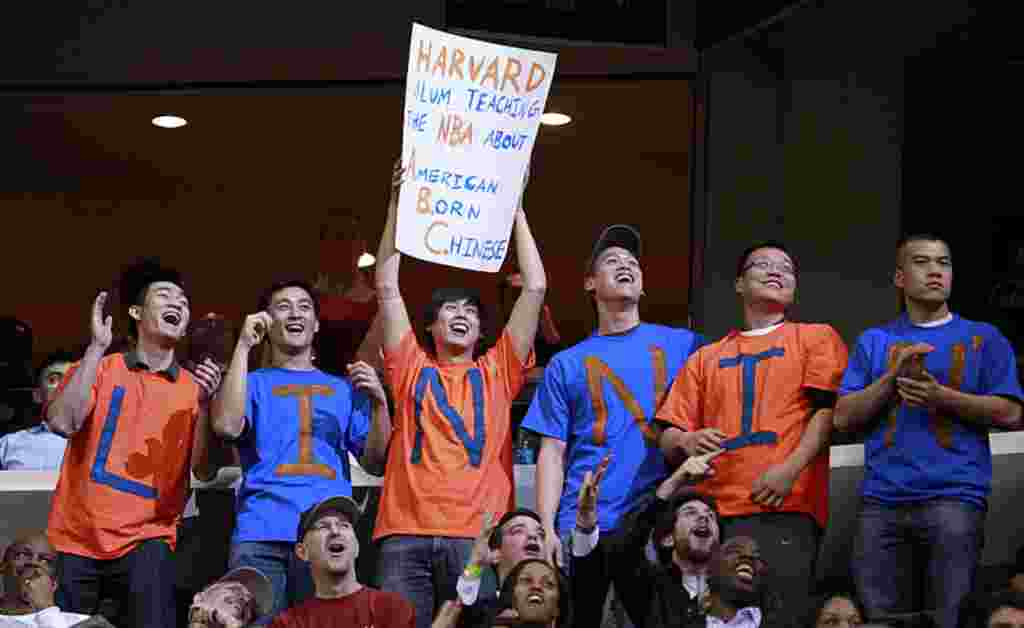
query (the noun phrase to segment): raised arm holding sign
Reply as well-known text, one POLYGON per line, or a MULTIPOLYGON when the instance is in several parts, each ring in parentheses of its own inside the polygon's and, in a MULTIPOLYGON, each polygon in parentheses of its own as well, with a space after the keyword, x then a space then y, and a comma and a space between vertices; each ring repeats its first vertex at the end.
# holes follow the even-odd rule
MULTIPOLYGON (((395 400, 394 431, 388 451, 383 493, 373 536, 380 541, 380 588, 404 594, 416 606, 417 628, 427 628, 441 601, 454 598, 459 573, 468 560, 485 512, 501 515, 514 507, 510 450, 512 434, 510 408, 534 362, 533 347, 546 287, 545 271, 522 205, 530 152, 544 98, 536 102, 537 116, 521 109, 521 117, 513 119, 508 99, 495 106, 505 114, 480 105, 480 113, 458 110, 458 93, 478 104, 484 90, 508 89, 545 92, 553 69, 553 54, 547 67, 513 59, 507 54, 480 53, 501 48, 430 31, 431 40, 417 40, 422 28, 415 26, 410 75, 411 93, 429 88, 417 85, 416 71, 443 85, 454 81, 444 96, 434 95, 445 122, 434 119, 437 140, 409 142, 410 128, 406 127, 407 164, 395 164, 387 221, 378 252, 376 274, 387 379, 395 400), (524 287, 495 346, 480 356, 476 350, 487 311, 477 292, 459 287, 436 289, 425 313, 426 346, 420 347, 398 284, 402 253, 443 264, 493 272, 499 270, 509 237, 514 240, 524 287), (509 118, 506 128, 533 128, 507 152, 481 142, 487 124, 493 124, 503 115, 509 118), (460 47, 447 47, 457 38, 460 47)), ((425 114, 416 124, 425 128, 432 118, 425 114)), ((411 108, 407 122, 417 115, 411 108)))

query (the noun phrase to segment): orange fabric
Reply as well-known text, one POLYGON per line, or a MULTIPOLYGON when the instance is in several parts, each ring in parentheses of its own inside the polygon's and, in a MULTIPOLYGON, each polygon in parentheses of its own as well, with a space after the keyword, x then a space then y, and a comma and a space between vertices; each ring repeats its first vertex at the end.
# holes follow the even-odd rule
POLYGON ((396 408, 379 513, 374 532, 375 539, 397 534, 474 538, 479 534, 483 513, 490 510, 497 518, 514 506, 511 421, 510 414, 511 402, 523 387, 526 371, 535 363, 532 351, 524 365, 516 356, 509 333, 505 332, 495 346, 473 363, 440 364, 421 348, 411 330, 396 348, 385 355, 387 378, 395 399, 396 408), (436 369, 450 406, 461 415, 468 437, 476 439, 474 401, 470 377, 470 369, 478 369, 482 380, 485 433, 479 466, 473 466, 469 452, 452 423, 443 413, 430 385, 425 386, 419 423, 423 429, 419 462, 412 462, 418 428, 416 416, 416 396, 417 382, 426 368, 436 369))
MULTIPOLYGON (((777 433, 777 444, 752 445, 727 452, 714 460, 715 476, 701 483, 700 488, 716 496, 722 516, 737 516, 777 511, 753 503, 750 498, 752 484, 768 468, 783 461, 797 448, 814 409, 804 390, 808 388, 837 392, 847 361, 847 349, 841 338, 829 325, 785 323, 778 329, 764 336, 742 336, 735 332, 717 342, 702 348, 688 360, 683 372, 677 378, 657 418, 687 431, 716 427, 731 439, 741 435, 744 400, 744 366, 736 363, 738 355, 754 356, 781 350, 782 354, 759 360, 753 370, 755 380, 750 431, 768 431, 777 433)), ((824 527, 828 513, 828 454, 826 450, 808 465, 798 477, 789 496, 779 510, 809 513, 824 527)))
MULTIPOLYGON (((48 537, 57 551, 104 560, 122 557, 145 539, 165 539, 174 549, 177 523, 184 507, 190 479, 190 455, 198 409, 199 387, 188 371, 179 368, 177 381, 173 382, 161 374, 128 370, 122 353, 104 357, 99 365, 90 403, 92 409, 81 428, 69 441, 49 514, 48 537), (119 413, 110 412, 117 390, 124 390, 119 413), (105 429, 110 437, 108 447, 101 446, 105 429), (98 458, 104 449, 108 451, 105 464, 98 458), (153 494, 142 497, 130 490, 153 494), (116 414, 116 427, 111 417, 116 414)), ((78 367, 76 363, 67 373, 61 387, 65 386, 78 367)))

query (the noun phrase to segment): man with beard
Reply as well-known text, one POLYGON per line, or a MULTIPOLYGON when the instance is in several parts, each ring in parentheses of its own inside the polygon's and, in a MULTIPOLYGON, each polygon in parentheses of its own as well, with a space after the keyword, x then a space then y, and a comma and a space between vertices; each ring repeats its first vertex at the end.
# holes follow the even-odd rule
POLYGON ((858 339, 851 364, 844 376, 834 419, 838 430, 865 430, 865 472, 852 565, 859 593, 871 620, 895 613, 934 609, 940 628, 955 628, 961 601, 971 590, 984 540, 985 518, 992 477, 992 460, 988 429, 1020 429, 1024 395, 1019 384, 1013 347, 995 326, 962 318, 950 311, 948 303, 953 277, 953 260, 947 243, 933 235, 919 234, 904 239, 898 247, 894 284, 901 292, 906 312, 886 325, 868 329, 858 339), (929 595, 925 601, 913 600, 914 584, 924 581, 929 595))
MULTIPOLYGON (((713 498, 688 488, 690 484, 714 473, 710 463, 721 451, 688 459, 660 484, 648 506, 625 517, 622 522, 623 538, 616 567, 625 574, 624 585, 617 591, 626 607, 648 609, 631 618, 638 628, 664 628, 683 625, 701 612, 700 603, 707 591, 708 563, 719 542, 718 510, 713 498), (649 541, 657 548, 657 563, 649 561, 646 549, 649 541)), ((598 486, 607 463, 603 462, 594 474, 587 473, 582 486, 572 546, 574 572, 587 573, 600 532, 596 510, 598 486)), ((588 593, 573 581, 573 599, 580 599, 588 593)))
POLYGON ((58 553, 58 605, 65 611, 95 615, 103 598, 117 599, 120 615, 115 625, 175 628, 175 576, 172 555, 176 545, 177 524, 184 507, 192 471, 202 481, 212 477, 209 452, 211 441, 207 406, 220 384, 220 369, 209 359, 195 366, 194 374, 179 366, 174 351, 188 328, 190 305, 180 273, 153 260, 145 260, 126 269, 119 286, 136 344, 131 351, 103 356, 112 341, 112 316, 104 314, 107 292, 101 292, 93 303, 90 326, 92 339, 82 359, 68 371, 59 391, 44 412, 50 428, 70 438, 54 494, 47 529, 50 541, 58 553))
POLYGON ((321 502, 302 514, 299 524, 295 552, 298 558, 310 564, 315 588, 315 598, 289 609, 274 619, 271 628, 413 628, 415 621, 415 612, 411 603, 399 594, 373 589, 358 583, 354 566, 360 549, 354 528, 361 513, 354 500, 345 496, 335 496, 321 502))
POLYGON ((797 266, 783 244, 769 241, 746 248, 737 260, 735 288, 743 310, 743 328, 699 350, 687 363, 657 416, 666 426, 660 442, 670 462, 723 449, 727 452, 716 461, 716 472, 701 488, 715 498, 721 513, 722 537, 747 536, 755 538, 768 561, 775 566, 776 581, 791 617, 802 616, 812 587, 821 534, 828 517, 828 445, 836 395, 847 360, 846 346, 830 325, 787 321, 787 311, 797 295, 797 266))
POLYGON ((474 545, 469 562, 458 580, 457 589, 463 609, 458 626, 469 627, 490 628, 485 624, 498 601, 497 593, 502 587, 506 577, 519 562, 531 558, 543 559, 546 545, 545 531, 539 515, 532 510, 521 508, 506 513, 493 528, 490 524, 491 514, 486 512, 483 530, 474 545), (493 574, 487 573, 486 566, 493 566, 493 574), (496 576, 496 586, 491 582, 490 575, 496 576))
POLYGON ((348 455, 363 456, 364 467, 377 468, 383 463, 391 428, 386 396, 375 370, 362 361, 348 366, 349 380, 322 372, 314 366, 312 356, 313 339, 319 328, 319 303, 314 289, 300 279, 274 283, 261 298, 260 311, 247 317, 235 348, 223 390, 214 403, 213 425, 218 434, 236 443, 244 478, 237 493, 237 517, 229 559, 230 568, 249 566, 268 575, 274 587, 274 614, 310 596, 313 588, 307 565, 295 557, 294 532, 301 513, 329 495, 352 495, 351 474, 348 455), (249 353, 266 335, 269 339, 271 367, 249 371, 249 353))
POLYGON ((761 557, 757 542, 749 537, 734 537, 724 542, 713 556, 709 566, 708 597, 705 603, 706 613, 704 622, 697 617, 689 623, 689 628, 759 628, 762 624, 771 625, 766 619, 764 580, 767 565, 761 557))

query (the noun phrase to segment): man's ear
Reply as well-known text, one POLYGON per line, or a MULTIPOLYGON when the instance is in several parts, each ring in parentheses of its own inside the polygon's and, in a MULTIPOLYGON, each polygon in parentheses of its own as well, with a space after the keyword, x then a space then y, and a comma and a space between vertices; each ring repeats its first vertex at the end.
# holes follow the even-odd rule
POLYGON ((904 273, 902 269, 896 269, 893 274, 893 284, 896 288, 903 289, 905 282, 905 277, 904 273))
POLYGON ((670 532, 663 537, 659 543, 660 547, 668 549, 674 548, 674 534, 670 532))
POLYGON ((131 305, 128 309, 129 316, 137 322, 141 320, 142 308, 138 305, 131 305))
POLYGON ((583 286, 585 292, 593 292, 595 289, 595 280, 592 275, 588 275, 584 280, 583 286))
POLYGON ((39 387, 33 389, 32 394, 33 402, 37 404, 42 404, 44 401, 43 396, 40 392, 39 387))
POLYGON ((308 554, 305 547, 303 543, 300 542, 295 545, 295 553, 298 558, 304 562, 308 562, 308 554))

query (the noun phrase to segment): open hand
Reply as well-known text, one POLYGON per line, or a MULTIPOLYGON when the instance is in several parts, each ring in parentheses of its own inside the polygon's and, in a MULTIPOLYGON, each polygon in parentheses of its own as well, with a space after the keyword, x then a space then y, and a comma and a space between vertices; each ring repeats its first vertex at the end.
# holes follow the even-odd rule
POLYGON ((105 351, 109 347, 112 342, 112 318, 109 314, 104 318, 104 308, 109 295, 106 291, 101 291, 96 297, 94 301, 91 313, 91 341, 93 345, 105 351))
POLYGON ((598 465, 596 471, 586 471, 580 489, 577 505, 577 527, 584 529, 593 529, 597 524, 598 517, 597 506, 600 483, 606 472, 612 455, 607 454, 598 465))

